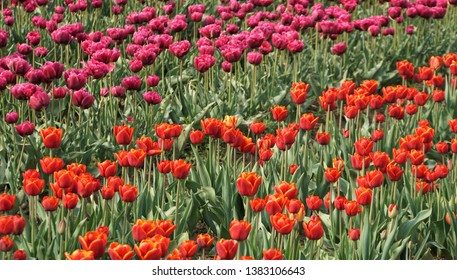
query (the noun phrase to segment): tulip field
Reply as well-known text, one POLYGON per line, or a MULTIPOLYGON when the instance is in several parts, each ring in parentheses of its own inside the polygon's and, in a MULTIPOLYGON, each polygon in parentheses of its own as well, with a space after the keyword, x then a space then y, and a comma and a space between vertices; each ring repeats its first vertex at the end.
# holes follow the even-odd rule
POLYGON ((1 2, 0 33, 0 260, 221 260, 442 260, 457 259, 457 0, 111 0, 14 0, 1 2))

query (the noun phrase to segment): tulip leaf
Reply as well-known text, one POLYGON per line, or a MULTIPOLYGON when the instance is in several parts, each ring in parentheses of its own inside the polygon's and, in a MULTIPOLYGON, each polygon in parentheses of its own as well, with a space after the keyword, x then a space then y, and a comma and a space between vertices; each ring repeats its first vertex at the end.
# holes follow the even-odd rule
POLYGON ((399 226, 398 233, 398 240, 403 239, 410 235, 412 231, 413 231, 417 228, 419 224, 430 216, 432 212, 432 208, 427 210, 423 210, 418 213, 417 214, 413 219, 403 223, 399 226))

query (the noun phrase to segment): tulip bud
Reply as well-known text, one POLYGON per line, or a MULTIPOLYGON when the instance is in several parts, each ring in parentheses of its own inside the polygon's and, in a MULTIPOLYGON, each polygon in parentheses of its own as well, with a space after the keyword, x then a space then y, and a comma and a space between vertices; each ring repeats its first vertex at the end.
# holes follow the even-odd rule
POLYGON ((66 224, 64 220, 62 220, 58 225, 58 233, 62 235, 65 233, 66 228, 66 224))
POLYGON ((395 204, 390 204, 388 210, 388 214, 389 218, 393 219, 396 218, 396 217, 398 213, 398 206, 395 204))

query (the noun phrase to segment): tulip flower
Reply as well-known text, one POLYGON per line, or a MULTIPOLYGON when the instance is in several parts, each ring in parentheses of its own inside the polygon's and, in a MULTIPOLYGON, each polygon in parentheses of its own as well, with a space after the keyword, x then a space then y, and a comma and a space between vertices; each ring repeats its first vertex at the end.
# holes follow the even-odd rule
POLYGON ((192 240, 187 240, 185 241, 179 245, 179 249, 183 257, 187 258, 188 259, 192 259, 193 255, 194 256, 198 249, 198 245, 196 241, 192 240))
POLYGON ((187 162, 181 159, 173 161, 170 163, 171 167, 171 171, 173 175, 176 179, 183 179, 187 178, 189 172, 192 165, 191 163, 187 163, 187 162))
POLYGON ((235 256, 238 249, 238 243, 235 241, 230 239, 228 240, 222 238, 216 243, 216 247, 217 255, 222 259, 230 260, 234 259, 235 256))
POLYGON ((106 234, 94 231, 90 231, 85 234, 85 236, 79 236, 78 238, 79 242, 83 248, 84 250, 91 251, 94 253, 94 258, 98 258, 102 257, 105 252, 105 250, 107 243, 108 239, 106 234))
POLYGON ((207 233, 203 234, 198 234, 196 239, 197 241, 198 246, 202 248, 207 248, 211 246, 214 241, 214 237, 212 237, 208 234, 207 233))
POLYGON ((303 227, 307 238, 311 240, 318 240, 323 237, 324 233, 324 231, 322 223, 320 220, 319 216, 315 215, 313 215, 309 221, 308 222, 308 223, 303 222, 303 227))
POLYGON ((131 247, 127 244, 120 244, 116 242, 112 242, 109 247, 108 252, 109 255, 111 260, 132 260, 134 252, 133 252, 131 247))
POLYGON ((243 220, 234 220, 230 223, 230 227, 229 230, 231 238, 238 241, 242 241, 246 240, 251 230, 251 224, 243 220))
POLYGON ((277 213, 275 214, 270 216, 270 221, 273 227, 281 234, 287 235, 291 232, 294 226, 296 221, 293 219, 291 220, 287 214, 277 213))
POLYGON ((148 238, 146 239, 141 241, 138 247, 135 243, 134 248, 134 250, 140 260, 158 260, 161 258, 162 254, 162 248, 159 242, 153 241, 152 239, 148 238))
POLYGON ((110 177, 115 176, 117 170, 116 169, 116 162, 111 162, 110 160, 106 160, 102 162, 98 162, 97 165, 100 175, 101 176, 106 178, 110 177))
POLYGON ((270 109, 272 113, 273 117, 274 120, 278 122, 284 121, 286 118, 288 114, 288 111, 285 106, 280 106, 276 105, 272 108, 270 109))
POLYGON ((119 145, 129 145, 132 139, 134 131, 134 129, 124 125, 120 125, 122 126, 114 126, 114 134, 116 141, 119 145))
POLYGON ((1 195, 0 193, 0 212, 5 211, 10 211, 14 206, 16 198, 16 195, 10 195, 6 193, 2 193, 1 195))
POLYGON ((75 250, 71 255, 66 252, 65 251, 65 256, 67 260, 94 260, 94 252, 92 251, 84 250, 78 249, 80 250, 75 250))
POLYGON ((241 195, 250 197, 255 195, 262 181, 262 177, 258 176, 255 172, 252 172, 248 173, 241 173, 238 178, 236 183, 238 191, 241 195))
POLYGON ((283 256, 280 250, 277 250, 273 248, 268 249, 270 250, 263 251, 263 259, 266 260, 282 260, 283 258, 283 256))
POLYGON ((122 201, 129 203, 133 202, 136 200, 138 192, 138 187, 129 185, 130 184, 126 184, 124 185, 119 187, 119 193, 122 201))

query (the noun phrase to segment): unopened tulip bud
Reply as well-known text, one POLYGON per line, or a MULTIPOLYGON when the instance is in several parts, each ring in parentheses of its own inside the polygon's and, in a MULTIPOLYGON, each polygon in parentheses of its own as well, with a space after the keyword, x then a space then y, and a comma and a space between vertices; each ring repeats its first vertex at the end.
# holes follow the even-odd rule
POLYGON ((398 214, 398 206, 395 204, 390 204, 388 210, 388 214, 389 218, 394 219, 398 214))
POLYGON ((58 233, 62 235, 63 234, 65 233, 66 228, 66 224, 64 220, 62 220, 58 225, 58 233))

